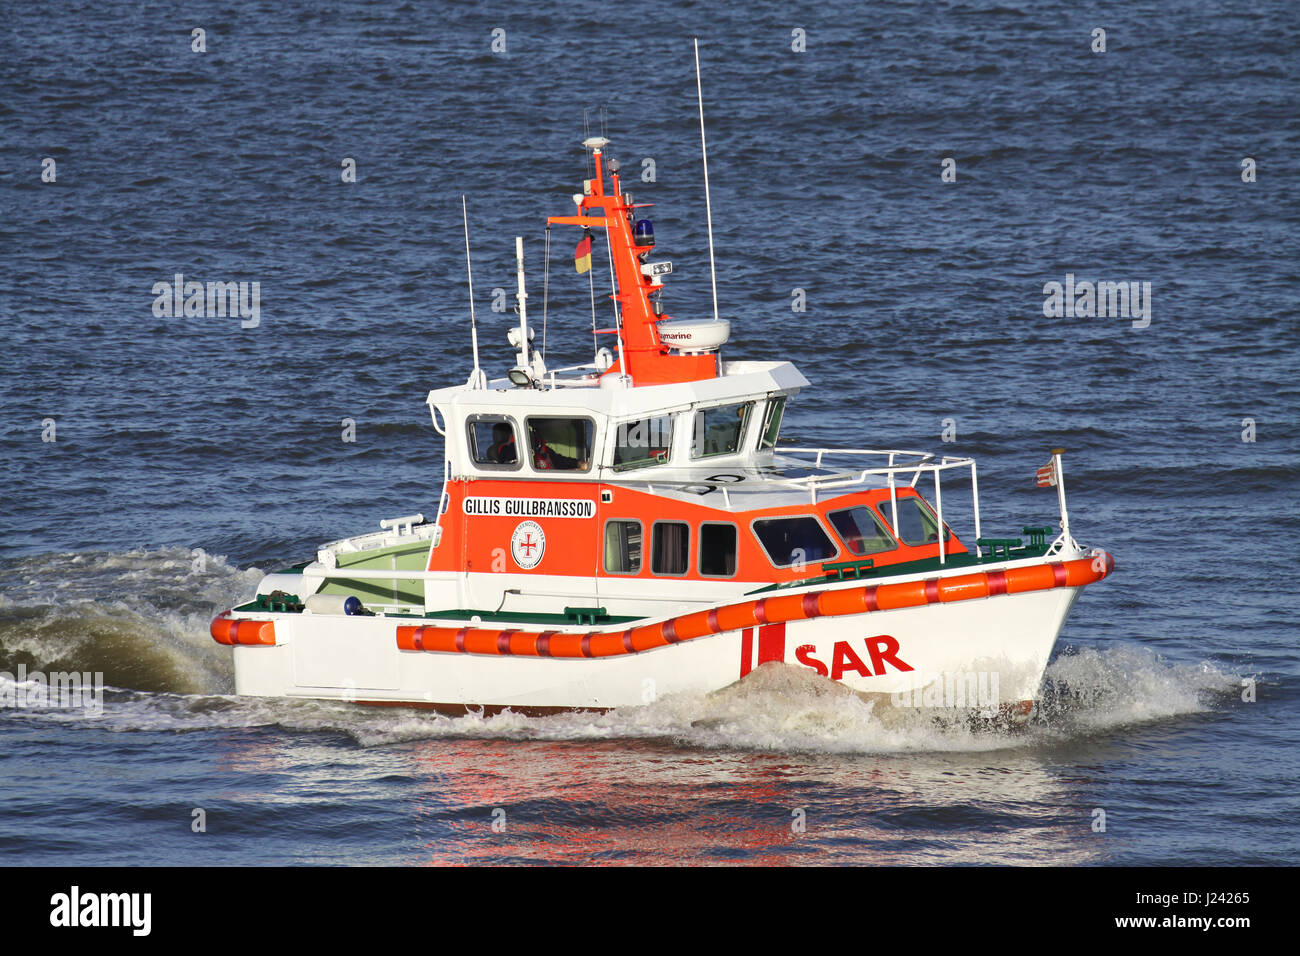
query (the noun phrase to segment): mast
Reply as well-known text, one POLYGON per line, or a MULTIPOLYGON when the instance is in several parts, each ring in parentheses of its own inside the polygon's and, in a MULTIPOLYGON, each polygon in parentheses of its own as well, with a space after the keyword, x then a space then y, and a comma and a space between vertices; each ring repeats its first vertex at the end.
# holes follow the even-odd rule
POLYGON ((518 349, 516 367, 510 371, 509 378, 517 385, 535 385, 534 374, 530 367, 529 350, 529 331, 526 314, 526 293, 522 236, 515 239, 517 263, 517 305, 520 323, 518 330, 512 330, 510 337, 518 349))
POLYGON ((618 336, 619 359, 605 374, 631 376, 633 386, 704 380, 719 376, 719 362, 715 353, 679 353, 661 341, 658 322, 670 318, 656 313, 649 296, 663 290, 662 275, 646 261, 654 247, 653 227, 648 219, 634 220, 635 211, 652 205, 632 202, 631 196, 622 192, 617 163, 605 163, 605 151, 609 142, 603 135, 585 139, 595 176, 583 182, 583 193, 574 195, 577 215, 549 217, 547 223, 606 229, 615 284, 614 296, 621 319, 618 328, 602 331, 618 336), (606 173, 610 184, 606 189, 606 173))

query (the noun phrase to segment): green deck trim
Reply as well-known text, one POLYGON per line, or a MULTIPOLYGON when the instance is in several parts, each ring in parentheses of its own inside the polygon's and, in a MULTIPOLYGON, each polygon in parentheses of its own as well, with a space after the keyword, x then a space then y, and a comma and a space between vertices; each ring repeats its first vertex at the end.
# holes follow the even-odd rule
POLYGON ((836 580, 844 580, 850 578, 861 578, 864 571, 874 568, 874 558, 837 562, 826 562, 821 565, 825 577, 832 577, 836 580))
POLYGON ((532 623, 565 626, 584 623, 591 624, 620 624, 643 619, 643 616, 610 615, 601 613, 598 620, 575 621, 574 615, 566 614, 505 612, 492 612, 468 609, 449 609, 425 613, 424 618, 447 618, 459 620, 467 620, 477 615, 483 622, 528 624, 532 623))
POLYGON ((976 542, 979 547, 988 548, 992 557, 997 558, 999 550, 1003 552, 1001 560, 1007 560, 1012 550, 1024 547, 1021 538, 978 538, 976 542))
POLYGON ((564 616, 578 625, 603 623, 609 620, 609 616, 605 607, 564 607, 564 616))
MULTIPOLYGON (((577 614, 498 612, 470 609, 446 609, 424 613, 403 614, 391 613, 381 615, 388 618, 469 620, 476 616, 484 623, 500 623, 533 624, 555 626, 571 626, 576 624, 599 625, 614 625, 643 620, 645 616, 610 615, 605 613, 603 608, 588 609, 565 609, 569 611, 584 611, 583 618, 575 620, 577 614), (589 611, 601 612, 592 616, 589 611)), ((251 613, 301 613, 301 606, 294 608, 287 605, 282 609, 269 606, 266 597, 259 595, 259 599, 234 608, 235 611, 251 613)))
POLYGON ((1030 536, 1030 546, 1035 547, 1041 547, 1046 549, 1047 545, 1046 539, 1053 529, 1049 526, 1024 526, 1021 533, 1030 536))

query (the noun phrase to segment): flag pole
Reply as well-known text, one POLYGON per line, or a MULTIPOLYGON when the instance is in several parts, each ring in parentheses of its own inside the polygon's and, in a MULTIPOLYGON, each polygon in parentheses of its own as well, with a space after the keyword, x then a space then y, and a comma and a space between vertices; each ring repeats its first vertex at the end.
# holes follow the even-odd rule
POLYGON ((1063 550, 1074 543, 1070 534, 1068 519, 1063 471, 1062 457, 1065 452, 1065 448, 1053 448, 1051 451, 1056 480, 1063 538, 1063 550))

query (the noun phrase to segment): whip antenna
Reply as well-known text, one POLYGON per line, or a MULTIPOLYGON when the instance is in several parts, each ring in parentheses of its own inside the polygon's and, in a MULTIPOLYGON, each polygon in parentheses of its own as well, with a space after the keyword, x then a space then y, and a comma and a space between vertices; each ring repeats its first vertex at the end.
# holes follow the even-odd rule
POLYGON ((469 292, 471 319, 471 332, 474 367, 470 383, 474 388, 482 388, 486 386, 486 377, 480 368, 473 292, 467 219, 466 195, 462 194, 462 206, 467 266, 467 277, 469 292))
POLYGON ((700 67, 698 49, 698 37, 694 37, 694 42, 696 73, 697 77, 697 91, 699 110, 704 181, 706 196, 706 215, 708 227, 708 237, 713 304, 714 322, 719 320, 717 300, 716 280, 709 185, 707 167, 707 152, 702 101, 702 88, 700 78, 700 67))

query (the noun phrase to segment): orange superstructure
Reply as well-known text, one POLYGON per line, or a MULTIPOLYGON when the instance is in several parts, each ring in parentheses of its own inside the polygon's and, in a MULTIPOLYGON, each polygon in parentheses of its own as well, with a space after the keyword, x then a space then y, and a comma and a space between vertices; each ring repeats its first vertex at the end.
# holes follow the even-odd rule
POLYGON ((627 373, 637 386, 697 381, 716 377, 719 373, 719 358, 714 354, 680 354, 661 342, 657 323, 669 317, 656 313, 650 297, 662 287, 642 270, 654 243, 645 244, 645 237, 634 236, 634 211, 644 205, 631 203, 629 197, 622 192, 618 172, 610 172, 611 192, 605 191, 603 140, 595 140, 599 145, 591 147, 596 177, 583 183, 587 192, 578 200, 578 215, 548 217, 548 224, 603 228, 606 232, 618 290, 614 297, 618 303, 620 354, 607 374, 627 373))

